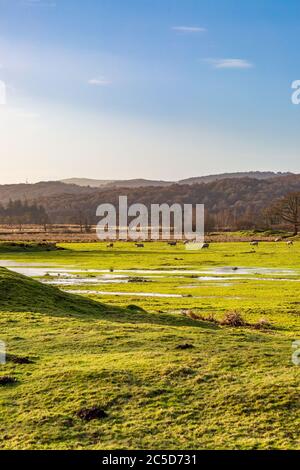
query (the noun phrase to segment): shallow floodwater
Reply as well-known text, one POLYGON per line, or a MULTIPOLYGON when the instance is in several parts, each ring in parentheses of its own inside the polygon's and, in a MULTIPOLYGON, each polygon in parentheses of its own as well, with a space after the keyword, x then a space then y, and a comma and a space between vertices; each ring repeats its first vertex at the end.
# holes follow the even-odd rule
MULTIPOLYGON (((202 274, 207 274, 213 276, 220 276, 225 275, 229 276, 246 275, 294 275, 298 274, 296 270, 292 269, 269 268, 259 267, 234 267, 227 266, 223 267, 206 268, 195 270, 186 269, 182 268, 168 269, 117 269, 112 272, 116 273, 127 273, 146 274, 159 275, 176 274, 197 275, 197 274, 203 278, 202 274)), ((108 269, 82 269, 74 267, 61 267, 51 266, 40 263, 24 263, 8 260, 0 260, 0 266, 7 267, 16 272, 31 276, 43 276, 50 274, 87 273, 109 273, 110 275, 113 273, 108 269)), ((205 280, 209 280, 208 276, 205 280)))
POLYGON ((70 286, 87 284, 89 285, 94 284, 98 285, 99 284, 117 284, 128 283, 128 279, 114 279, 82 278, 63 278, 65 279, 45 280, 41 281, 45 284, 48 284, 58 286, 63 286, 72 285, 70 286))
MULTIPOLYGON (((158 293, 136 292, 117 292, 115 291, 111 292, 107 291, 89 290, 81 290, 63 290, 66 292, 79 295, 98 295, 105 296, 103 295, 112 296, 125 296, 144 297, 167 298, 184 298, 203 299, 207 299, 224 298, 224 296, 211 295, 209 296, 189 296, 182 294, 168 294, 158 293)), ((242 297, 233 296, 235 297, 226 297, 227 300, 242 300, 242 297)))
MULTIPOLYGON (((163 279, 170 275, 178 279, 191 275, 195 284, 178 286, 177 288, 190 289, 198 288, 208 283, 209 286, 217 288, 232 286, 235 281, 269 281, 300 282, 300 279, 288 278, 299 274, 296 270, 288 269, 257 267, 212 267, 200 269, 183 269, 179 268, 169 269, 117 269, 113 271, 106 269, 81 269, 73 266, 69 267, 63 266, 48 265, 40 263, 28 263, 24 262, 20 263, 10 260, 0 261, 0 265, 8 268, 18 273, 32 277, 40 277, 42 282, 46 284, 55 285, 61 288, 74 287, 74 290, 68 290, 68 292, 79 294, 102 295, 128 296, 174 298, 184 298, 189 296, 182 294, 168 294, 153 292, 111 292, 95 290, 84 290, 76 289, 76 286, 97 286, 113 284, 125 284, 131 282, 150 282, 156 279, 163 279)), ((192 298, 208 298, 206 297, 197 297, 192 298)))
POLYGON ((110 292, 106 291, 90 290, 66 290, 65 292, 71 293, 74 294, 97 295, 106 295, 127 296, 148 297, 172 298, 183 298, 187 297, 185 295, 177 294, 166 294, 158 293, 136 292, 110 292))

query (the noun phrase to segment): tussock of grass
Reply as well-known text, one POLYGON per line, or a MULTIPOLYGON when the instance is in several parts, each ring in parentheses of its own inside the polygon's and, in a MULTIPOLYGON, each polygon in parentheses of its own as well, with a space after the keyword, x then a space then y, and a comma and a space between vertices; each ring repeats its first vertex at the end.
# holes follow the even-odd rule
POLYGON ((234 311, 226 312, 223 319, 219 320, 212 314, 206 316, 201 314, 197 314, 190 310, 183 310, 182 313, 186 316, 195 320, 211 323, 216 325, 232 327, 248 327, 253 328, 259 330, 266 330, 271 328, 271 324, 268 320, 264 319, 260 319, 257 323, 250 323, 245 321, 240 312, 234 311))
POLYGON ((237 311, 231 311, 233 312, 228 312, 226 313, 224 318, 220 323, 221 325, 235 327, 240 327, 247 326, 247 324, 240 313, 237 311))

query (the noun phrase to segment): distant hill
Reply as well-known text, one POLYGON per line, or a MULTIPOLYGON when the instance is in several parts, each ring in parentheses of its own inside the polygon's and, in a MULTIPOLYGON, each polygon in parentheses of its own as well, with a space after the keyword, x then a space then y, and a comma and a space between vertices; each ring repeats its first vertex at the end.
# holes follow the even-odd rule
POLYGON ((67 179, 61 180, 62 183, 69 184, 74 184, 85 187, 87 186, 96 188, 97 187, 125 187, 132 188, 154 186, 168 186, 175 183, 174 182, 170 182, 155 180, 140 179, 122 180, 100 180, 84 178, 71 178, 67 179))
POLYGON ((110 184, 114 183, 113 182, 112 180, 101 180, 85 178, 68 178, 66 179, 60 180, 61 183, 72 185, 84 186, 97 187, 101 187, 110 184))
POLYGON ((61 182, 41 182, 34 184, 20 184, 0 185, 0 203, 5 204, 11 200, 19 200, 38 201, 42 197, 48 197, 55 196, 59 194, 87 194, 94 190, 88 187, 82 187, 75 185, 67 185, 61 182))
POLYGON ((287 172, 270 172, 252 171, 247 172, 225 173, 215 175, 211 175, 198 177, 194 177, 182 180, 179 181, 179 184, 190 184, 205 183, 209 183, 225 179, 249 178, 260 180, 275 178, 284 176, 293 175, 293 173, 287 172))
MULTIPOLYGON (((129 204, 138 202, 146 205, 166 203, 192 204, 203 203, 209 215, 214 218, 216 224, 224 226, 234 226, 244 219, 258 222, 261 215, 274 201, 292 191, 300 191, 300 175, 288 175, 263 179, 247 178, 225 178, 208 183, 184 184, 175 184, 164 187, 153 186, 133 188, 107 187, 98 188, 84 187, 59 183, 39 183, 35 185, 25 185, 10 187, 10 199, 26 194, 27 201, 36 201, 44 207, 52 223, 93 223, 97 223, 96 210, 99 204, 110 203, 118 207, 118 198, 120 194, 127 195, 129 204)), ((8 202, 8 186, 0 186, 0 203, 8 202)))
POLYGON ((246 177, 261 180, 279 177, 282 176, 292 175, 292 173, 287 172, 283 173, 252 171, 247 172, 227 173, 222 174, 194 177, 177 181, 150 180, 146 179, 115 180, 103 180, 83 178, 72 178, 61 180, 61 183, 76 185, 83 187, 92 187, 96 188, 109 187, 121 187, 132 188, 156 186, 165 187, 174 184, 188 184, 209 183, 223 179, 244 178, 246 177))
POLYGON ((17 204, 17 207, 33 202, 43 207, 51 223, 72 224, 97 224, 96 209, 100 203, 110 203, 118 207, 118 201, 119 195, 128 195, 128 204, 143 203, 148 207, 152 204, 205 204, 205 208, 208 215, 207 226, 215 227, 236 228, 259 227, 263 225, 264 215, 265 210, 278 199, 290 192, 295 191, 300 192, 300 175, 287 174, 252 172, 256 177, 245 176, 241 173, 237 174, 215 175, 199 180, 192 178, 187 184, 183 182, 163 185, 151 184, 147 186, 126 186, 127 182, 119 182, 120 186, 113 184, 100 187, 82 186, 60 182, 43 182, 35 184, 0 185, 0 203, 6 207, 2 212, 7 214, 7 206, 9 201, 23 200, 23 204, 17 204), (210 183, 207 178, 213 179, 210 183))

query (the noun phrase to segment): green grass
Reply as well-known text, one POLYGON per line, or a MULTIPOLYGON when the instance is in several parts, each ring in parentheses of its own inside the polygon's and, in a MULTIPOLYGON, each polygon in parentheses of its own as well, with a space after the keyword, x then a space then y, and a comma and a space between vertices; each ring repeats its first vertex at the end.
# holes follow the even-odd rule
POLYGON ((291 363, 292 341, 300 338, 300 283, 283 280, 288 277, 284 274, 276 275, 280 280, 263 280, 274 275, 252 275, 231 283, 201 282, 185 273, 185 269, 203 269, 221 266, 245 266, 295 269, 292 279, 299 279, 300 242, 289 248, 284 244, 262 243, 255 252, 245 243, 213 244, 208 251, 188 252, 180 245, 173 249, 162 243, 150 243, 140 250, 129 243, 117 243, 112 250, 100 244, 66 244, 63 251, 2 253, 0 258, 12 261, 89 269, 182 269, 182 275, 163 275, 147 283, 88 285, 79 287, 106 291, 188 293, 192 298, 155 298, 103 296, 74 296, 3 269, 0 270, 0 339, 6 341, 10 355, 31 358, 30 364, 19 364, 10 360, 0 367, 0 376, 12 376, 18 381, 13 385, 0 386, 1 448, 8 449, 299 449, 300 402, 299 397, 300 369, 291 363), (181 309, 189 308, 205 316, 212 314, 221 319, 231 309, 237 309, 250 324, 264 317, 271 323, 271 329, 259 332, 250 327, 238 328, 223 327, 204 321, 193 320, 182 315, 181 309), (80 408, 99 406, 107 412, 107 418, 85 422, 76 416, 80 408), (176 349, 186 343, 194 345, 190 350, 176 349), (128 307, 131 303, 141 308, 128 307))
POLYGON ((97 302, 63 292, 56 288, 51 286, 44 285, 26 276, 20 275, 4 268, 0 268, 0 290, 1 294, 0 305, 1 311, 16 312, 22 312, 26 311, 37 312, 52 315, 86 315, 97 314, 112 310, 110 307, 97 302))
POLYGON ((210 250, 194 251, 188 251, 181 243, 176 247, 169 247, 166 243, 158 242, 147 242, 144 249, 137 249, 133 243, 117 242, 112 249, 106 247, 106 243, 67 243, 57 245, 65 250, 58 251, 34 250, 28 252, 22 248, 16 253, 3 248, 2 253, 2 259, 8 259, 27 262, 34 262, 58 265, 100 269, 116 268, 121 269, 147 268, 156 269, 168 269, 168 267, 182 267, 182 269, 187 266, 197 268, 219 266, 246 266, 286 268, 299 268, 300 243, 296 242, 294 247, 289 248, 284 242, 277 243, 269 242, 260 243, 258 248, 253 249, 247 242, 231 243, 219 243, 211 244, 210 250))

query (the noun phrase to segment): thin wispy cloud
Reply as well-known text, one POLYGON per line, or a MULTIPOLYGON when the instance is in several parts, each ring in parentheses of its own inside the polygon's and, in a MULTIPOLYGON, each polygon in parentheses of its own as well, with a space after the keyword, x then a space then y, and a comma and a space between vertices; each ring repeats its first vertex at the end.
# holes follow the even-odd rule
POLYGON ((195 26, 176 26, 172 27, 172 29, 173 31, 181 33, 190 34, 202 33, 207 31, 206 28, 195 26))
POLYGON ((92 86, 108 86, 112 84, 112 82, 104 77, 99 77, 101 78, 92 78, 88 80, 88 84, 92 86))
POLYGON ((219 69, 249 69, 255 66, 250 62, 248 60, 242 59, 232 58, 228 58, 230 59, 206 59, 206 62, 210 63, 214 68, 219 69))

